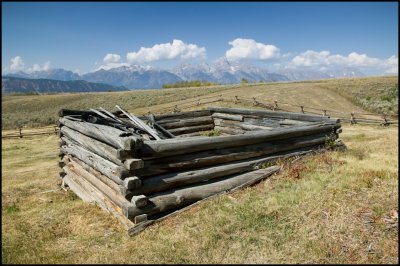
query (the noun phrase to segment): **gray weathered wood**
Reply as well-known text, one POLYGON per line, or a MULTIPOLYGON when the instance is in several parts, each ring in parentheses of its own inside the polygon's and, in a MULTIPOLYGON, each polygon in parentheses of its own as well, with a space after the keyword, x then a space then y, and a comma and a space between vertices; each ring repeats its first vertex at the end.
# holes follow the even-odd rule
POLYGON ((59 117, 61 117, 73 115, 78 115, 83 116, 94 115, 96 114, 90 111, 79 110, 67 109, 60 109, 58 112, 59 117))
POLYGON ((130 177, 126 178, 123 181, 123 187, 129 190, 135 189, 140 187, 141 185, 142 187, 142 181, 139 177, 135 176, 130 177))
MULTIPOLYGON (((255 175, 251 172, 249 173, 226 177, 219 180, 214 180, 205 182, 201 185, 195 185, 183 188, 157 193, 148 197, 149 204, 142 208, 138 208, 135 206, 127 206, 123 207, 123 212, 125 216, 131 219, 138 215, 145 214, 149 215, 184 206, 208 197, 219 192, 229 190, 248 182, 249 182, 253 179, 259 179, 259 175, 255 175)), ((258 173, 262 172, 266 177, 280 170, 275 166, 264 169, 258 173)))
POLYGON ((173 134, 176 135, 188 133, 192 133, 194 132, 210 130, 214 128, 214 125, 212 124, 207 124, 203 125, 193 126, 188 127, 176 128, 168 130, 173 134))
POLYGON ((134 115, 122 109, 120 106, 116 105, 116 109, 117 108, 121 111, 130 119, 135 123, 142 129, 147 132, 157 140, 159 140, 161 139, 157 132, 144 123, 142 120, 138 118, 134 115))
POLYGON ((231 114, 220 112, 215 112, 212 114, 212 118, 217 118, 226 120, 243 121, 243 115, 239 115, 231 114))
POLYGON ((82 166, 78 164, 73 161, 72 161, 65 167, 70 171, 66 172, 69 174, 71 171, 73 172, 81 178, 83 178, 89 182, 94 186, 106 196, 114 203, 118 206, 121 207, 128 202, 123 196, 112 189, 93 175, 85 170, 82 166))
POLYGON ((97 124, 93 124, 85 122, 72 121, 62 117, 59 121, 64 125, 85 135, 107 143, 116 148, 119 148, 125 150, 132 150, 136 149, 140 147, 142 143, 142 138, 139 136, 133 136, 133 133, 123 131, 115 128, 103 125, 97 124))
POLYGON ((143 177, 160 174, 183 171, 213 165, 252 158, 259 156, 269 155, 274 153, 292 150, 326 143, 325 142, 325 134, 317 134, 303 137, 269 142, 244 146, 221 149, 217 149, 166 157, 161 160, 159 159, 147 160, 143 169, 138 171, 138 175, 143 177))
POLYGON ((333 130, 339 128, 341 124, 327 124, 325 125, 321 125, 301 126, 293 128, 279 128, 268 131, 266 130, 248 132, 248 134, 244 134, 232 136, 219 136, 211 138, 207 137, 203 138, 195 137, 186 139, 182 138, 177 141, 173 139, 154 141, 145 141, 140 152, 141 157, 146 158, 156 158, 206 150, 241 146, 265 142, 267 141, 274 140, 287 139, 293 137, 305 136, 333 130))
POLYGON ((233 127, 223 126, 215 126, 214 129, 224 133, 229 133, 227 134, 235 135, 244 134, 246 131, 242 129, 233 127))
MULTIPOLYGON (((127 218, 122 214, 122 209, 110 200, 94 186, 89 182, 83 178, 81 178, 73 172, 71 170, 70 174, 74 179, 76 186, 70 188, 80 197, 84 195, 89 196, 89 202, 96 202, 98 206, 99 206, 105 211, 110 213, 128 230, 132 230, 134 224, 127 218), (81 191, 82 193, 78 195, 77 191, 81 191)), ((125 206, 129 206, 129 201, 125 206)))
POLYGON ((167 123, 163 122, 160 121, 159 124, 163 126, 166 129, 171 129, 184 127, 201 125, 208 124, 212 124, 213 122, 213 120, 211 116, 203 116, 199 117, 186 119, 182 119, 178 121, 174 122, 167 123))
POLYGON ((209 116, 211 115, 211 111, 209 110, 195 110, 197 111, 192 111, 177 113, 171 114, 155 115, 155 118, 158 123, 162 122, 160 121, 163 120, 181 119, 192 118, 202 116, 209 116))
POLYGON ((60 131, 66 136, 70 139, 76 141, 82 146, 100 156, 106 159, 111 161, 116 164, 121 166, 123 165, 122 160, 119 156, 124 154, 120 152, 116 148, 97 140, 87 136, 77 131, 71 129, 67 127, 62 127, 60 131))
POLYGON ((74 143, 70 140, 63 136, 63 140, 68 144, 61 147, 61 151, 65 153, 65 154, 69 154, 79 159, 100 172, 110 178, 115 182, 122 185, 122 179, 123 179, 129 176, 134 176, 126 168, 117 165, 97 155, 74 143))
POLYGON ((254 167, 268 162, 273 162, 279 159, 286 158, 300 154, 306 151, 312 150, 312 148, 307 148, 309 149, 293 150, 277 153, 271 155, 249 159, 233 162, 213 166, 184 172, 166 174, 162 175, 145 178, 142 178, 142 186, 132 191, 133 195, 138 195, 143 194, 147 195, 169 189, 176 188, 181 186, 209 180, 220 177, 254 170, 254 167))
POLYGON ((212 107, 208 107, 209 110, 213 112, 232 114, 245 115, 253 115, 263 117, 269 117, 289 119, 293 120, 308 121, 325 121, 337 123, 338 121, 335 119, 331 119, 325 116, 311 115, 299 113, 286 112, 276 111, 258 110, 254 109, 234 108, 212 107))
POLYGON ((123 163, 124 167, 129 170, 133 170, 142 168, 144 167, 144 163, 143 160, 139 159, 126 159, 123 163))
POLYGON ((136 204, 134 205, 138 208, 142 208, 147 205, 148 201, 148 198, 144 195, 136 195, 138 196, 133 196, 131 199, 131 203, 136 204))

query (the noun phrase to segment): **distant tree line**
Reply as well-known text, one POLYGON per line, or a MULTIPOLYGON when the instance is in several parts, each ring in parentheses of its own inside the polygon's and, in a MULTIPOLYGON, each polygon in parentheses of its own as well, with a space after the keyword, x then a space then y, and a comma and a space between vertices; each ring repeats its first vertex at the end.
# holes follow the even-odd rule
POLYGON ((181 81, 174 83, 169 84, 167 83, 162 85, 162 88, 173 88, 190 87, 199 87, 204 86, 221 85, 218 83, 211 82, 207 81, 197 80, 194 80, 190 81, 181 81))

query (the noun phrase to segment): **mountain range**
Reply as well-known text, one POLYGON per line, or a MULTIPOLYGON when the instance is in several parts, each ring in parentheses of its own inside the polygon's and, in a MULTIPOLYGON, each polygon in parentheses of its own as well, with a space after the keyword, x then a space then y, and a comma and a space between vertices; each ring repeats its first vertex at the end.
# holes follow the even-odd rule
POLYGON ((127 91, 128 89, 122 86, 113 86, 108 84, 96 83, 89 82, 82 80, 73 80, 68 81, 48 79, 30 79, 14 77, 2 77, 2 95, 9 94, 32 94, 55 93, 78 92, 97 92, 120 91, 127 91))
MULTIPOLYGON (((313 80, 335 78, 365 76, 362 72, 355 68, 347 68, 325 71, 321 71, 306 69, 294 69, 287 68, 279 71, 271 72, 261 67, 230 61, 225 58, 222 58, 212 63, 207 63, 191 64, 183 63, 170 70, 166 70, 148 66, 130 65, 132 66, 122 66, 105 70, 101 69, 81 75, 68 70, 60 69, 52 69, 44 71, 37 71, 30 73, 21 72, 7 74, 2 78, 9 77, 28 79, 42 79, 62 81, 83 81, 95 83, 102 83, 126 89, 153 89, 161 88, 163 84, 171 84, 179 81, 196 80, 201 80, 224 84, 228 84, 239 83, 243 78, 249 81, 264 82, 288 81, 313 80)), ((62 91, 67 87, 58 89, 62 91)))

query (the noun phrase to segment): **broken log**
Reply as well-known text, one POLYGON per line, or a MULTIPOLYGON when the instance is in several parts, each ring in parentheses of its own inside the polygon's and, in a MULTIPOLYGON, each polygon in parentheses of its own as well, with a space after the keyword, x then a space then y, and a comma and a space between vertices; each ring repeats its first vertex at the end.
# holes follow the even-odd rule
POLYGON ((87 136, 91 137, 109 144, 114 147, 125 150, 132 150, 136 149, 140 147, 142 143, 142 138, 139 136, 135 136, 130 132, 123 131, 115 128, 103 125, 97 124, 93 124, 84 122, 72 121, 62 117, 59 121, 64 125, 87 136))
POLYGON ((136 216, 143 214, 149 215, 180 207, 185 206, 202 199, 225 190, 229 190, 253 180, 254 179, 259 179, 259 173, 266 177, 280 170, 280 168, 276 166, 272 166, 258 171, 256 176, 253 172, 238 175, 225 177, 218 180, 212 180, 199 185, 195 185, 183 188, 157 193, 148 197, 148 202, 146 206, 142 208, 133 207, 128 205, 123 207, 123 214, 130 219, 132 219, 136 216))

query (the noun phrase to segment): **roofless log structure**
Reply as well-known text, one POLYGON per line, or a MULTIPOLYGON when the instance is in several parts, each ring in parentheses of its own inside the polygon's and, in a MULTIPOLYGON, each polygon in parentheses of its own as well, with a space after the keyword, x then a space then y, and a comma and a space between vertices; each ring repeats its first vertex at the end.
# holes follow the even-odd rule
POLYGON ((59 111, 60 141, 60 177, 64 186, 70 188, 84 201, 97 202, 99 206, 112 214, 127 228, 129 233, 133 235, 152 223, 181 211, 198 202, 215 195, 250 185, 279 171, 280 167, 274 164, 281 159, 302 155, 325 147, 327 139, 336 140, 341 130, 340 120, 327 117, 297 113, 247 109, 213 107, 203 110, 137 117, 117 105, 118 112, 110 112, 102 108, 86 110, 73 110, 63 109, 59 111), (213 134, 205 134, 211 130, 213 134))

